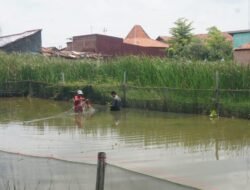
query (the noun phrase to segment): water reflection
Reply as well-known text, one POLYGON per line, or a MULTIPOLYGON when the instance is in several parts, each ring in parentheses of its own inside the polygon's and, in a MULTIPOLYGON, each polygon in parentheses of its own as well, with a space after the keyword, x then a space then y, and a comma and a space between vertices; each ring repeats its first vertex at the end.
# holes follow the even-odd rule
POLYGON ((122 113, 119 111, 114 111, 109 113, 112 115, 113 119, 113 125, 115 126, 119 126, 119 125, 121 121, 121 117, 122 113))
POLYGON ((229 155, 236 156, 250 156, 246 149, 250 144, 250 128, 249 121, 243 120, 221 118, 218 120, 211 120, 205 116, 182 115, 138 110, 124 110, 120 112, 110 112, 102 107, 97 107, 97 111, 93 117, 85 116, 82 114, 75 114, 71 112, 67 112, 67 114, 61 114, 70 107, 70 103, 64 102, 58 102, 36 99, 25 99, 20 98, 14 99, 1 99, 0 121, 4 122, 8 121, 15 122, 33 121, 25 123, 24 128, 37 126, 37 130, 41 132, 46 127, 51 131, 60 131, 60 133, 69 133, 69 131, 75 131, 75 125, 80 129, 84 129, 85 134, 93 136, 100 135, 114 137, 118 139, 127 146, 139 144, 145 148, 173 149, 180 146, 184 151, 189 153, 213 151, 215 160, 219 160, 224 157, 229 155))
POLYGON ((35 119, 49 117, 63 112, 71 107, 69 103, 63 102, 59 102, 47 100, 31 98, 0 98, 0 121, 27 121, 35 119))
POLYGON ((79 128, 83 128, 84 127, 83 123, 84 125, 83 120, 83 114, 82 113, 79 113, 75 114, 75 122, 77 127, 79 128))
MULTIPOLYGON (((109 156, 110 161, 120 164, 124 167, 132 167, 147 173, 153 172, 156 176, 169 178, 172 175, 168 175, 162 171, 167 171, 179 176, 185 175, 206 182, 219 174, 223 176, 223 180, 219 180, 221 184, 225 185, 224 179, 237 170, 237 180, 247 184, 249 172, 250 142, 250 124, 249 120, 245 120, 221 118, 217 120, 210 120, 209 117, 180 114, 173 114, 130 109, 124 109, 120 112, 114 112, 107 111, 106 107, 99 106, 95 106, 96 110, 95 114, 91 116, 83 115, 77 115, 72 112, 67 111, 71 107, 70 102, 59 102, 44 100, 20 98, 13 99, 0 99, 0 149, 49 155, 52 154, 64 159, 75 160, 82 160, 95 157, 97 151, 105 151, 109 156), (50 118, 45 120, 38 119, 40 118, 50 118), (213 168, 212 172, 209 167, 213 168)), ((229 183, 234 180, 228 178, 229 183)), ((214 180, 208 183, 213 184, 214 180)))

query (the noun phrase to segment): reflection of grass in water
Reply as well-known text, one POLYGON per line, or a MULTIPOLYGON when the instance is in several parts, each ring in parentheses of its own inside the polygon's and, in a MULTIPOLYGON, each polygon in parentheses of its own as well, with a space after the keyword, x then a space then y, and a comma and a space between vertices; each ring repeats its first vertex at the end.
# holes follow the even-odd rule
MULTIPOLYGON (((2 179, 3 188, 5 188, 1 190, 38 190, 39 188, 40 185, 41 187, 41 183, 42 182, 38 181, 34 189, 32 189, 28 188, 28 185, 26 188, 26 184, 23 185, 23 187, 19 184, 21 183, 19 183, 14 180, 13 181, 12 183, 10 180, 7 180, 5 183, 2 179)), ((54 181, 51 179, 50 179, 48 190, 52 190, 53 189, 54 181)), ((68 190, 70 190, 70 186, 69 184, 68 190)))
POLYGON ((0 99, 1 109, 3 111, 0 115, 0 121, 5 121, 3 122, 12 121, 24 121, 41 118, 50 117, 61 113, 65 111, 69 110, 70 106, 68 102, 62 102, 58 103, 54 101, 50 100, 46 100, 34 98, 2 98, 0 99))
POLYGON ((17 190, 21 189, 26 190, 26 189, 25 185, 24 188, 18 188, 18 186, 19 185, 15 184, 15 180, 12 184, 10 181, 11 180, 7 180, 6 184, 5 182, 2 182, 4 185, 3 184, 4 188, 3 190, 17 190))
MULTIPOLYGON (((1 190, 38 190, 40 186, 41 188, 41 183, 42 182, 38 181, 34 189, 28 188, 30 186, 26 186, 26 184, 24 184, 22 188, 18 182, 15 182, 15 179, 12 183, 10 180, 7 180, 5 183, 2 179, 3 189, 1 190)), ((48 186, 48 188, 45 188, 49 190, 57 189, 59 188, 54 188, 52 187, 56 184, 55 183, 51 178, 49 184, 47 184, 48 186)), ((69 183, 67 189, 70 190, 71 190, 70 184, 69 183)))

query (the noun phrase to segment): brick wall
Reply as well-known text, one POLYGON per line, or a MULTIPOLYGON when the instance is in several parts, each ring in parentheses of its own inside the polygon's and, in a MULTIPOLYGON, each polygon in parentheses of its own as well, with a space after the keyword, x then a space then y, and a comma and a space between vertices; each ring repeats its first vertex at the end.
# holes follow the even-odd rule
POLYGON ((247 50, 238 50, 234 51, 234 61, 237 63, 245 65, 250 64, 250 49, 245 49, 247 50))
POLYGON ((125 44, 124 42, 122 49, 122 54, 125 55, 140 55, 155 56, 164 57, 166 55, 165 50, 165 48, 148 47, 143 47, 130 44, 125 44))
POLYGON ((87 35, 85 36, 79 36, 73 37, 73 42, 71 44, 71 49, 73 49, 73 51, 84 52, 95 52, 97 51, 96 46, 96 35, 87 35))
POLYGON ((166 55, 165 50, 165 48, 149 47, 143 47, 130 44, 123 43, 123 39, 115 37, 96 34, 91 35, 77 36, 73 37, 73 43, 67 43, 67 50, 72 50, 82 52, 91 52, 100 53, 106 55, 114 56, 131 55, 143 55, 154 56, 158 56, 162 57, 166 55))
POLYGON ((99 35, 97 37, 97 52, 100 53, 113 56, 117 55, 121 55, 122 51, 122 49, 123 39, 121 38, 112 37, 99 35))

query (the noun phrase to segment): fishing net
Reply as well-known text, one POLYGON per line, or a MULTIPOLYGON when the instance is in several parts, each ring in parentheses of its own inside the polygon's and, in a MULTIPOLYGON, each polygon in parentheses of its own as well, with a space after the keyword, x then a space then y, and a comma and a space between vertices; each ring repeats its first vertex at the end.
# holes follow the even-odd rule
MULTIPOLYGON (((0 151, 0 189, 7 190, 42 190, 46 189, 55 190, 72 190, 79 189, 94 190, 96 186, 96 179, 97 165, 91 164, 72 162, 59 160, 51 158, 34 157, 18 154, 14 154, 0 151)), ((153 190, 151 189, 164 190, 168 189, 175 190, 195 189, 177 184, 138 173, 107 164, 106 166, 104 190, 153 190)))

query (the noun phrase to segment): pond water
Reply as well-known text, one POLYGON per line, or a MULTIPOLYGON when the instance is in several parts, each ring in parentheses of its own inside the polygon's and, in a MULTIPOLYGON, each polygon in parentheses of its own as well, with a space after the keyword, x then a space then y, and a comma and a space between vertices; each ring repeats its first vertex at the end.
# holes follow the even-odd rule
POLYGON ((146 110, 128 109, 113 113, 105 106, 94 105, 95 113, 91 115, 75 115, 72 111, 72 106, 70 102, 60 102, 48 100, 25 98, 1 98, 0 103, 0 150, 37 156, 53 157, 65 160, 89 163, 96 163, 96 156, 98 152, 106 152, 108 163, 138 172, 203 189, 223 189, 227 190, 234 189, 250 189, 250 121, 233 118, 221 118, 212 120, 207 116, 155 112, 146 110))

